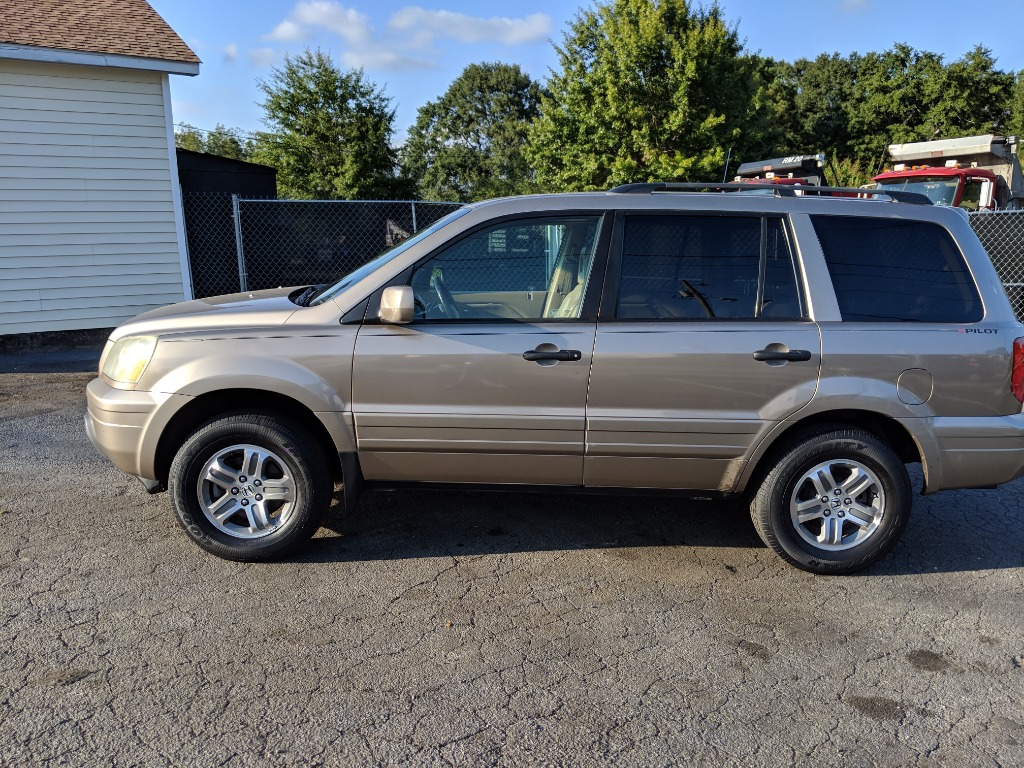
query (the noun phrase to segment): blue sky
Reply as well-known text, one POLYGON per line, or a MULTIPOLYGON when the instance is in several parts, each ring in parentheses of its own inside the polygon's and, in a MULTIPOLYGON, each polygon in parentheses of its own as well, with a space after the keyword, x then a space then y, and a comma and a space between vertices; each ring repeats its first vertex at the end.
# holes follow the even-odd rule
MULTIPOLYGON (((172 76, 173 119, 210 130, 218 123, 251 131, 262 127, 256 78, 266 78, 286 54, 297 54, 307 47, 321 47, 346 67, 363 67, 369 77, 392 98, 399 141, 415 119, 418 107, 442 94, 467 64, 483 61, 515 62, 541 81, 557 62, 551 41, 560 41, 564 30, 586 0, 509 0, 502 3, 460 0, 148 0, 203 60, 199 77, 172 76)), ((781 59, 813 58, 819 53, 882 50, 899 41, 955 59, 978 43, 990 47, 1003 70, 1024 70, 1024 51, 1018 26, 1009 11, 1015 2, 980 7, 978 13, 967 13, 964 0, 719 0, 727 20, 736 25, 748 49, 781 59)))

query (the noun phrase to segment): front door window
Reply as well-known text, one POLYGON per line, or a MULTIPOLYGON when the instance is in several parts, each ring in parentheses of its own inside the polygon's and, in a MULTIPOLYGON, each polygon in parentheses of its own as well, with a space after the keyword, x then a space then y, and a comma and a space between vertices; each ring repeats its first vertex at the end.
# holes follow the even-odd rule
POLYGON ((503 223, 471 234, 420 265, 414 271, 410 282, 414 290, 417 320, 505 320, 578 319, 582 317, 583 301, 600 229, 600 215, 522 220, 503 223))

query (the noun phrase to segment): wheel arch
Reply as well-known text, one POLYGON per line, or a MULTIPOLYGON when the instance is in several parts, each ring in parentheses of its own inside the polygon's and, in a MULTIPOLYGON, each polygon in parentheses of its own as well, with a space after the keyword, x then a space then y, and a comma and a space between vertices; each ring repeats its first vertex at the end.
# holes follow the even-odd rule
POLYGON ((342 480, 342 467, 337 446, 325 423, 306 405, 286 395, 270 391, 249 389, 224 389, 197 396, 177 411, 161 432, 154 458, 154 466, 156 478, 162 486, 166 487, 170 467, 176 453, 190 434, 203 424, 221 415, 248 411, 274 414, 294 421, 309 431, 324 451, 335 481, 342 480))
POLYGON ((736 490, 742 492, 750 488, 752 479, 765 475, 782 449, 804 435, 825 427, 856 428, 869 432, 885 442, 892 448, 903 463, 921 463, 925 476, 925 485, 928 485, 928 462, 924 451, 918 441, 900 421, 890 416, 873 411, 854 409, 834 409, 815 413, 792 423, 780 425, 782 428, 769 434, 756 449, 741 475, 736 490))

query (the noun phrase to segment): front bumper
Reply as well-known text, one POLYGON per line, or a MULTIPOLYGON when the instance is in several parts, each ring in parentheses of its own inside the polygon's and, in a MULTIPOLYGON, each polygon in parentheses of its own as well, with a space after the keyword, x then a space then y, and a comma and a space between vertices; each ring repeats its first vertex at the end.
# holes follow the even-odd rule
POLYGON ((116 389, 97 377, 87 385, 87 411, 85 415, 85 431, 93 445, 122 471, 140 478, 151 493, 159 488, 155 464, 157 446, 163 428, 180 406, 192 399, 184 396, 116 389))

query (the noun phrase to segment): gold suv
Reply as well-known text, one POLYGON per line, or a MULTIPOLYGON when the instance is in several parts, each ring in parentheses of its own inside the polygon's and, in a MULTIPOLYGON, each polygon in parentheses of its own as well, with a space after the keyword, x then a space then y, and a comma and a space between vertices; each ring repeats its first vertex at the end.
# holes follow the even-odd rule
POLYGON ((908 521, 912 490, 905 464, 922 464, 924 492, 1002 484, 1024 473, 1024 335, 985 252, 962 214, 895 193, 759 191, 758 195, 655 183, 622 187, 609 192, 501 199, 464 207, 330 286, 272 290, 186 302, 139 315, 113 332, 88 391, 87 432, 103 454, 154 492, 167 488, 182 526, 201 547, 223 558, 271 559, 304 542, 316 530, 339 482, 350 508, 364 486, 415 482, 551 489, 641 489, 748 498, 754 523, 767 545, 794 566, 820 573, 847 573, 873 563, 892 547, 908 521))

